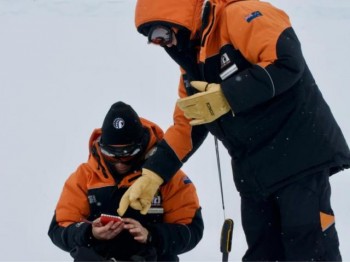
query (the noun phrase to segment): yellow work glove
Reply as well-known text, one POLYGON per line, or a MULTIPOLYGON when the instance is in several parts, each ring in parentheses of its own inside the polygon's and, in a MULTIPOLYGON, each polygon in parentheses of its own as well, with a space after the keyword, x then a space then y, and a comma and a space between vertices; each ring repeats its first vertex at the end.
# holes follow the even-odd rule
POLYGON ((192 125, 197 125, 209 123, 215 120, 224 114, 230 111, 231 109, 221 89, 220 84, 213 83, 209 84, 207 82, 199 81, 192 81, 191 85, 201 92, 191 96, 180 99, 177 102, 177 104, 187 118, 194 119, 189 123, 192 125))
POLYGON ((152 202, 153 198, 161 184, 164 182, 162 178, 155 173, 150 170, 146 169, 142 169, 142 176, 137 179, 129 188, 124 194, 120 201, 118 210, 117 211, 120 216, 123 216, 129 206, 136 210, 140 210, 140 213, 144 215, 147 214, 152 202))

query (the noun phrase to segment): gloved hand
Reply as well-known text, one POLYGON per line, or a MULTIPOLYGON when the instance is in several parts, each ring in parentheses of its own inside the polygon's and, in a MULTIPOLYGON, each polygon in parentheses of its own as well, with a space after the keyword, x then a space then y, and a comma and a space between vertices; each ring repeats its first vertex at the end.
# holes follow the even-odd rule
POLYGON ((201 92, 191 96, 183 98, 178 100, 177 103, 180 109, 184 111, 184 115, 188 118, 193 119, 190 123, 192 125, 198 125, 212 122, 224 114, 230 111, 231 109, 221 89, 220 84, 211 83, 211 84, 201 81, 192 81, 191 85, 201 92))
POLYGON ((152 202, 153 198, 157 191, 160 186, 164 181, 162 178, 152 171, 147 169, 142 168, 142 176, 137 179, 129 188, 124 194, 120 201, 118 210, 117 211, 120 216, 123 216, 127 209, 129 205, 136 210, 140 210, 140 213, 144 215, 147 214, 152 202))

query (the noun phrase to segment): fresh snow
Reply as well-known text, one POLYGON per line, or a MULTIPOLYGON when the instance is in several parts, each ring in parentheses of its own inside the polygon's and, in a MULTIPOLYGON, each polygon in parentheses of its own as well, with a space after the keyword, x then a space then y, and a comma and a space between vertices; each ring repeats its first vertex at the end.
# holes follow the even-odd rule
MULTIPOLYGON (((0 151, 1 167, 0 199, 1 203, 0 230, 0 261, 72 261, 70 255, 53 245, 46 234, 64 182, 80 163, 86 161, 88 154, 88 140, 93 129, 101 126, 104 117, 111 104, 119 100, 129 103, 143 116, 158 123, 165 130, 172 122, 172 112, 177 96, 177 88, 179 73, 178 67, 161 48, 148 45, 146 38, 137 33, 134 24, 134 0, 0 0, 0 113, 2 142, 0 151)), ((346 0, 272 0, 273 4, 287 11, 302 44, 305 57, 346 138, 350 142, 349 102, 350 92, 349 54, 350 38, 350 2, 346 0)), ((183 168, 196 185, 202 206, 205 223, 204 237, 195 249, 181 256, 181 261, 221 261, 219 247, 221 226, 224 220, 213 137, 209 136, 203 145, 183 168)), ((228 155, 220 145, 221 164, 223 179, 226 215, 235 221, 232 248, 229 260, 239 261, 247 248, 240 221, 239 196, 234 188, 228 155)), ((331 178, 333 193, 332 201, 344 261, 350 261, 349 242, 350 238, 349 169, 331 178)))

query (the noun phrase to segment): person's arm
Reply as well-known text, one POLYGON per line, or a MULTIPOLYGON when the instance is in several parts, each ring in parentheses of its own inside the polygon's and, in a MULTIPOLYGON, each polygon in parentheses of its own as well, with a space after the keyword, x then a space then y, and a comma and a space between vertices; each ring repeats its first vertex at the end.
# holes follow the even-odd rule
POLYGON ((229 78, 221 83, 222 90, 231 108, 235 114, 246 111, 275 97, 282 93, 287 91, 299 81, 306 67, 299 41, 291 26, 288 16, 282 11, 273 7, 267 3, 246 4, 245 2, 238 2, 228 6, 224 15, 228 36, 232 43, 253 66, 229 78), (250 17, 246 15, 251 13, 250 17))
POLYGON ((161 192, 163 201, 164 215, 164 223, 153 224, 148 227, 151 236, 150 243, 156 247, 158 254, 176 254, 176 255, 187 252, 195 247, 201 239, 203 235, 204 226, 198 198, 195 187, 188 177, 185 176, 182 171, 179 171, 166 185, 161 188, 161 192))
MULTIPOLYGON (((165 182, 169 181, 172 177, 190 157, 200 146, 208 135, 208 129, 204 126, 191 126, 189 123, 190 119, 186 118, 182 110, 176 105, 175 106, 173 117, 173 124, 165 131, 164 139, 159 142, 154 153, 148 158, 143 167, 144 168, 152 171, 161 177, 165 182)), ((179 97, 187 97, 182 77, 179 84, 179 97)))
POLYGON ((89 205, 87 197, 86 176, 82 175, 85 172, 89 172, 86 166, 81 165, 67 180, 64 186, 59 200, 56 207, 55 213, 49 228, 48 234, 54 244, 65 251, 69 251, 78 246, 88 246, 90 241, 92 240, 91 229, 91 225, 86 223, 82 222, 82 218, 88 217, 89 213, 89 205))
POLYGON ((148 229, 151 235, 151 239, 150 243, 155 246, 158 253, 162 255, 167 253, 176 254, 181 254, 189 251, 193 249, 199 242, 202 239, 204 226, 200 207, 196 212, 191 222, 187 224, 157 224, 150 227, 148 229))
MULTIPOLYGON (((151 202, 156 192, 162 183, 168 182, 181 167, 184 162, 196 151, 206 138, 208 131, 205 126, 192 127, 190 124, 190 119, 186 118, 183 111, 175 104, 174 119, 174 124, 168 128, 163 139, 158 144, 148 158, 143 166, 142 175, 126 192, 123 196, 119 204, 119 207, 117 211, 120 216, 123 216, 129 206, 140 211, 141 214, 146 214, 151 205, 151 202)), ((179 88, 179 96, 184 98, 187 94, 182 80, 181 78, 179 88)))
MULTIPOLYGON (((186 118, 182 110, 175 104, 174 119, 174 124, 168 128, 162 140, 157 145, 151 153, 143 166, 142 175, 126 192, 123 196, 119 204, 119 207, 117 211, 120 216, 123 216, 129 206, 140 211, 141 214, 146 214, 151 205, 153 197, 161 184, 168 182, 181 167, 184 162, 196 151, 206 138, 208 131, 205 126, 192 127, 190 124, 190 119, 186 118)), ((187 96, 185 88, 181 78, 179 88, 179 96, 183 97, 187 96)))
POLYGON ((87 223, 81 222, 74 222, 67 226, 60 226, 57 220, 56 213, 51 222, 49 229, 48 234, 53 243, 58 247, 65 251, 69 252, 77 246, 81 247, 82 246, 88 247, 92 244, 93 238, 91 232, 91 225, 87 223))

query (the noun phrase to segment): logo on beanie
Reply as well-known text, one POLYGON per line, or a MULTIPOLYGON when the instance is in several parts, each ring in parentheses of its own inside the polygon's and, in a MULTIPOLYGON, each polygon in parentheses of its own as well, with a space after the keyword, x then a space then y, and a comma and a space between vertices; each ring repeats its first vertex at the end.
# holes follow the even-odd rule
POLYGON ((124 127, 125 123, 125 121, 121 118, 116 118, 115 120, 114 118, 113 125, 116 129, 122 129, 124 127))

